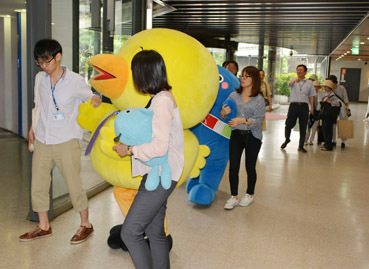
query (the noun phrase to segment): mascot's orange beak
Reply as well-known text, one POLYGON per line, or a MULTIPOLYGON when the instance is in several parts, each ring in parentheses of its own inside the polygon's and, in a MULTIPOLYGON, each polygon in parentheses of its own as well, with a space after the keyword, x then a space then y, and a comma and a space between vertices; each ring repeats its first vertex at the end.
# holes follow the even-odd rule
POLYGON ((109 98, 114 99, 119 98, 123 92, 126 86, 128 80, 129 72, 128 65, 126 61, 123 57, 117 55, 109 54, 100 54, 91 58, 88 62, 93 68, 99 72, 99 74, 89 80, 93 88, 103 95, 109 98))

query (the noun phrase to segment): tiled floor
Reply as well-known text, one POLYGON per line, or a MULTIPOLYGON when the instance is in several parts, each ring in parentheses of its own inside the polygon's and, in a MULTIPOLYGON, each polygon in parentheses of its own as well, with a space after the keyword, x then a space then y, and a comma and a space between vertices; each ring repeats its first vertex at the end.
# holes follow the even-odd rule
MULTIPOLYGON (((284 138, 284 120, 268 121, 257 169, 258 173, 255 201, 250 207, 238 207, 228 212, 223 209, 224 203, 229 197, 228 173, 226 172, 214 202, 211 206, 197 206, 188 201, 184 185, 175 190, 168 203, 168 228, 174 239, 174 245, 170 255, 172 269, 231 268, 349 268, 369 268, 369 136, 369 123, 363 122, 367 104, 353 104, 352 109, 355 126, 355 139, 349 140, 344 151, 339 146, 332 152, 321 152, 317 145, 307 146, 308 154, 297 152, 298 132, 293 132, 292 141, 284 151, 279 148, 284 138)), ((58 217, 52 222, 53 236, 47 238, 25 243, 18 242, 19 235, 33 228, 35 224, 26 220, 28 209, 28 156, 25 143, 15 139, 0 137, 0 198, 0 213, 3 218, 1 222, 2 231, 0 239, 0 268, 134 268, 129 255, 123 251, 110 249, 106 243, 109 230, 112 226, 122 222, 123 217, 113 197, 111 188, 90 199, 90 218, 95 227, 95 232, 89 240, 79 245, 70 245, 69 241, 79 224, 79 216, 71 210, 58 217)), ((246 190, 245 172, 243 167, 240 192, 246 190)), ((281 106, 275 113, 286 113, 287 106, 281 106)))

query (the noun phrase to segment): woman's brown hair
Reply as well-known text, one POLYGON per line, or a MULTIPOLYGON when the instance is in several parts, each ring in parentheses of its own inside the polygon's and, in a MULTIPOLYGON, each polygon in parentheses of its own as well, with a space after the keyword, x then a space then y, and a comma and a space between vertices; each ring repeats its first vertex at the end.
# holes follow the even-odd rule
MULTIPOLYGON (((248 66, 242 69, 242 77, 246 72, 252 79, 252 88, 250 97, 255 97, 260 94, 261 86, 261 81, 259 71, 256 67, 252 66, 248 66)), ((240 95, 242 91, 242 86, 236 90, 240 95)))

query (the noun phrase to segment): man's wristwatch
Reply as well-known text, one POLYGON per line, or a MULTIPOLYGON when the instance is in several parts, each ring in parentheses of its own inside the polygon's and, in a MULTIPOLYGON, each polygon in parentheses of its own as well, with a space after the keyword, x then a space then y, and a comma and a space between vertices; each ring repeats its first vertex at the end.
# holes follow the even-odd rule
POLYGON ((132 150, 131 152, 132 148, 132 147, 128 145, 127 146, 127 155, 132 155, 132 150))
POLYGON ((245 124, 248 124, 248 119, 245 119, 245 124))

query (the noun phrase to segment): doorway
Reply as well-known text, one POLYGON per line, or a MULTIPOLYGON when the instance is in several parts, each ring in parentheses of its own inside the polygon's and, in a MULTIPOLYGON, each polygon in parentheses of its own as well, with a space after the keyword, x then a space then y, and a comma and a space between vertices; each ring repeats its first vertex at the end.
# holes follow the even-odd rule
POLYGON ((350 102, 358 102, 359 100, 360 83, 361 73, 361 69, 359 68, 341 68, 340 80, 340 84, 344 86, 345 86, 346 90, 347 90, 348 98, 350 102))

